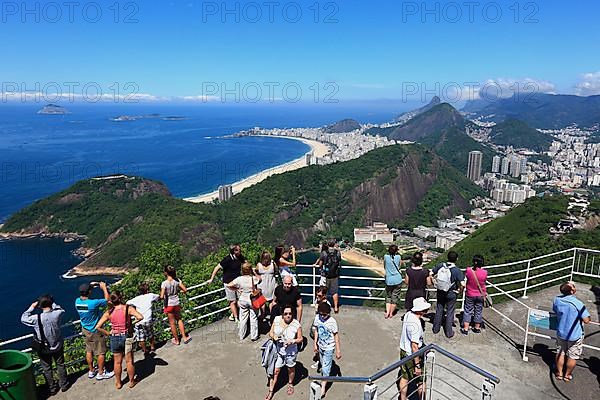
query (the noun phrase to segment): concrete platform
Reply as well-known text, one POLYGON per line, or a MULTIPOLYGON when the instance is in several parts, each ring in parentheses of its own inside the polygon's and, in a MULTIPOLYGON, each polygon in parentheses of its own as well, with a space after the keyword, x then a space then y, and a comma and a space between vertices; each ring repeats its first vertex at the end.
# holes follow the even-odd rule
MULTIPOLYGON (((193 341, 187 345, 175 346, 169 343, 158 350, 154 359, 136 361, 136 371, 141 381, 135 388, 129 389, 126 385, 120 390, 115 389, 113 379, 105 381, 88 380, 85 375, 77 379, 70 390, 52 398, 59 399, 193 399, 203 399, 208 396, 217 396, 222 400, 249 399, 263 399, 267 392, 265 372, 260 365, 260 346, 266 339, 265 335, 256 343, 248 341, 238 342, 236 324, 225 320, 192 332, 193 341)), ((553 343, 545 340, 530 341, 530 362, 521 361, 523 334, 489 310, 485 310, 487 327, 481 335, 462 336, 457 329, 455 338, 447 339, 441 334, 431 334, 431 324, 427 322, 426 343, 435 343, 458 356, 499 377, 501 381, 494 393, 494 399, 599 399, 600 354, 589 351, 584 351, 584 359, 579 362, 572 383, 556 383, 552 380, 549 364, 553 358, 553 343)), ((399 359, 398 347, 402 323, 399 316, 385 321, 382 310, 356 307, 343 307, 336 317, 341 332, 342 359, 338 362, 342 376, 369 376, 399 359)), ((484 379, 438 354, 432 398, 439 399, 482 398, 479 389, 484 379)), ((275 395, 275 399, 309 399, 309 382, 306 376, 317 374, 310 366, 312 362, 312 343, 309 338, 309 347, 298 356, 296 392, 293 396, 286 396, 284 384, 275 395)), ((362 385, 338 383, 331 387, 327 399, 362 399, 362 385)), ((578 297, 586 302, 594 320, 598 321, 597 299, 587 286, 579 285, 578 297)), ((559 291, 556 287, 532 295, 527 301, 533 305, 551 305, 551 298, 559 291)), ((496 306, 515 318, 524 317, 523 308, 510 303, 496 306)), ((303 322, 303 332, 306 337, 315 312, 312 308, 306 306, 303 322)), ((599 329, 587 329, 588 343, 600 346, 599 329)), ((393 383, 397 375, 393 373, 377 383, 382 388, 393 383)), ((380 398, 395 398, 393 388, 380 398)))

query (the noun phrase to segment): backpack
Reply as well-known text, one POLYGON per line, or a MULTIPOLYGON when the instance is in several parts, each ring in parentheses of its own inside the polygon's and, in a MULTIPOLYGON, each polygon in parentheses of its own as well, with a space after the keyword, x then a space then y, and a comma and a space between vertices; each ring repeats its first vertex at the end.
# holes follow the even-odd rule
POLYGON ((326 278, 330 279, 335 278, 339 276, 340 263, 341 259, 339 252, 336 250, 333 252, 328 252, 325 261, 323 265, 323 272, 326 278))
POLYGON ((436 281, 435 283, 436 289, 445 292, 449 291, 453 284, 452 279, 451 268, 444 262, 441 267, 438 271, 436 275, 436 281))

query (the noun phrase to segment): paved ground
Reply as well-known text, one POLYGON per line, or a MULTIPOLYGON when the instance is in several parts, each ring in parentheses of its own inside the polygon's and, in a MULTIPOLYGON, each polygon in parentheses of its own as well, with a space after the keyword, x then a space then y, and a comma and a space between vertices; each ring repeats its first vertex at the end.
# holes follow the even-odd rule
MULTIPOLYGON (((119 392, 114 387, 114 380, 98 382, 81 376, 69 391, 53 398, 60 399, 89 399, 98 398, 121 399, 204 399, 207 395, 219 396, 221 400, 248 399, 263 399, 267 391, 264 370, 260 367, 259 348, 265 337, 255 344, 249 341, 239 343, 234 322, 222 321, 192 332, 193 340, 189 345, 175 346, 168 344, 158 350, 155 359, 136 361, 136 370, 142 381, 132 390, 124 386, 119 392)), ((488 310, 486 314, 488 321, 487 329, 480 335, 470 334, 467 338, 458 333, 453 339, 431 334, 431 325, 427 323, 426 342, 434 343, 499 377, 501 381, 493 394, 496 399, 599 399, 600 354, 587 350, 575 373, 573 382, 553 384, 548 365, 553 358, 551 342, 540 340, 531 343, 531 349, 539 354, 529 353, 530 361, 526 363, 521 360, 523 335, 488 310)), ((401 324, 399 316, 391 320, 384 320, 382 311, 368 308, 344 307, 336 317, 340 327, 343 358, 338 362, 343 376, 368 376, 399 359, 398 347, 401 324)), ((432 388, 434 399, 448 399, 481 398, 479 390, 483 380, 473 372, 438 355, 435 370, 436 381, 432 388)), ((296 392, 293 396, 286 396, 285 387, 276 393, 275 399, 309 399, 309 382, 306 375, 317 373, 309 367, 312 363, 311 346, 299 355, 296 392)), ((362 399, 362 385, 338 383, 334 385, 326 396, 330 399, 362 399)), ((585 301, 595 320, 599 320, 595 295, 581 284, 579 297, 585 301)), ((558 289, 552 288, 531 296, 528 302, 533 305, 547 305, 558 289)), ((516 317, 524 318, 524 312, 514 304, 498 305, 498 308, 516 317)), ((597 329, 588 331, 589 344, 600 345, 600 335, 597 329)), ((306 307, 303 329, 307 337, 312 314, 312 309, 306 307)), ((381 388, 388 386, 396 378, 394 373, 378 382, 381 388)), ((391 390, 379 398, 388 399, 392 394, 391 390)))

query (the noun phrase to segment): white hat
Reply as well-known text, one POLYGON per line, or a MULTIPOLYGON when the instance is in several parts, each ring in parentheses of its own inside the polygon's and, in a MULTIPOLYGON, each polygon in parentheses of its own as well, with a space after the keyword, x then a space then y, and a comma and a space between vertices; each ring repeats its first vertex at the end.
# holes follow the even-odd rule
POLYGON ((431 304, 426 301, 423 297, 419 297, 413 300, 413 306, 411 310, 413 312, 417 312, 424 311, 430 308, 431 304))

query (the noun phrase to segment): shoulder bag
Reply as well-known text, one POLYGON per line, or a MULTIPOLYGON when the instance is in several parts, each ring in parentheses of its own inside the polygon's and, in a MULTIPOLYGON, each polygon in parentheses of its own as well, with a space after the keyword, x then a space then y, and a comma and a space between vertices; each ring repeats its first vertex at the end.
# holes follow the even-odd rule
POLYGON ((39 330, 40 335, 39 339, 35 333, 35 332, 32 340, 31 347, 34 351, 38 352, 38 353, 47 351, 48 347, 46 343, 46 339, 43 328, 43 325, 41 321, 41 314, 37 314, 37 319, 39 330))
POLYGON ((254 277, 250 276, 252 284, 252 291, 250 295, 250 298, 252 306, 255 310, 259 310, 267 301, 265 297, 262 293, 262 290, 258 288, 257 287, 254 282, 254 277))
POLYGON ((493 306, 493 302, 491 297, 487 292, 484 294, 481 287, 477 276, 475 272, 476 271, 472 269, 473 274, 475 278, 475 281, 477 285, 479 291, 484 300, 484 308, 488 308, 493 306))

